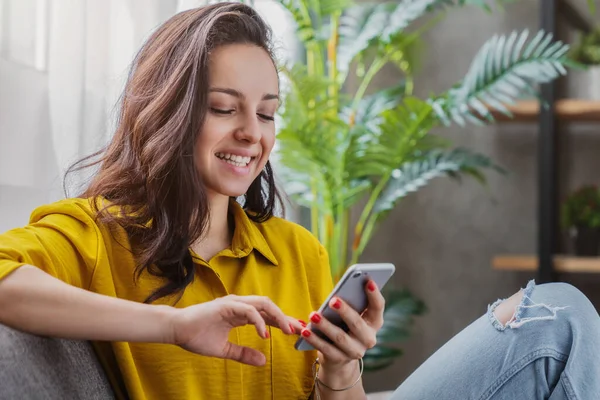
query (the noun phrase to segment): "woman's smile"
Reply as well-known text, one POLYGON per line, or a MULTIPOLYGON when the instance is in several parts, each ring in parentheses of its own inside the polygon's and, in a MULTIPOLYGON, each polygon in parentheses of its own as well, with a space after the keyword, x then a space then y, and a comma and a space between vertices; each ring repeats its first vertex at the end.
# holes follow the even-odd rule
POLYGON ((222 152, 218 152, 214 155, 221 161, 221 164, 228 170, 236 174, 243 175, 247 175, 251 172, 251 167, 255 164, 256 156, 251 156, 241 155, 237 153, 222 152))

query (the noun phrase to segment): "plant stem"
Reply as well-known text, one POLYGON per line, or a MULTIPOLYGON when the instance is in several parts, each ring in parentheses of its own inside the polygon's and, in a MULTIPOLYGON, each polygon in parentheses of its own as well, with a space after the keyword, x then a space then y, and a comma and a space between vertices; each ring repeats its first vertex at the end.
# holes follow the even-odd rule
POLYGON ((405 83, 405 96, 411 96, 413 92, 414 88, 414 81, 411 75, 407 73, 405 83))
POLYGON ((312 202, 311 207, 311 231, 315 237, 319 238, 319 224, 318 201, 318 195, 316 185, 314 178, 311 181, 312 202))
POLYGON ((374 60, 369 67, 357 91, 353 100, 352 107, 352 113, 356 112, 358 106, 364 95, 370 83, 379 70, 388 62, 388 56, 379 57, 374 60))
POLYGON ((313 53, 308 47, 307 49, 307 69, 308 75, 314 75, 315 71, 314 72, 315 66, 315 62, 313 53))
POLYGON ((343 211, 341 225, 342 226, 341 243, 340 262, 341 268, 345 269, 348 265, 346 263, 347 259, 349 228, 350 210, 347 208, 343 211))
POLYGON ((330 260, 330 269, 334 270, 337 264, 337 245, 335 235, 333 234, 334 228, 333 216, 331 214, 323 215, 323 229, 324 233, 323 238, 321 242, 328 252, 330 260))
POLYGON ((378 214, 372 213, 369 217, 362 234, 360 240, 359 245, 355 253, 356 255, 356 263, 358 258, 362 253, 367 244, 370 240, 377 218, 378 214))
POLYGON ((335 247, 332 249, 335 254, 334 258, 335 262, 331 264, 334 271, 334 276, 338 274, 341 270, 345 268, 345 261, 343 243, 347 241, 347 233, 345 237, 344 234, 343 223, 345 212, 343 200, 339 194, 336 199, 336 206, 333 230, 335 247))
POLYGON ((338 77, 337 56, 337 50, 339 38, 339 21, 341 12, 336 12, 331 18, 331 36, 327 48, 329 72, 329 76, 331 83, 329 86, 329 101, 332 112, 338 113, 338 85, 337 81, 338 77))
POLYGON ((355 244, 353 246, 350 264, 356 263, 362 251, 358 251, 363 241, 364 229, 365 225, 380 194, 391 177, 391 172, 382 177, 372 192, 367 203, 364 208, 356 225, 354 234, 355 244), (359 243, 356 243, 357 239, 359 243))

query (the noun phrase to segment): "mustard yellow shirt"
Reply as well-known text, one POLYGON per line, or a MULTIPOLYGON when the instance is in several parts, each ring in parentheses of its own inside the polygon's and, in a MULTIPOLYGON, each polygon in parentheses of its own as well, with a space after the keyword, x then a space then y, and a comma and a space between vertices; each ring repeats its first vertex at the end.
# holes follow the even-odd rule
MULTIPOLYGON (((264 353, 267 360, 266 366, 254 367, 227 360, 196 355, 173 345, 117 342, 112 343, 94 342, 94 347, 109 376, 119 398, 126 392, 131 399, 307 399, 312 389, 311 366, 316 354, 312 352, 300 352, 294 349, 295 335, 287 335, 275 328, 270 329, 271 338, 266 340, 259 337, 252 325, 232 330, 230 338, 234 343, 255 348, 264 353)), ((275 217, 263 223, 254 223, 237 203, 232 202, 235 227, 231 248, 223 250, 206 263, 195 255, 196 275, 192 284, 187 287, 176 307, 184 307, 208 301, 230 294, 269 296, 287 315, 304 319, 322 303, 332 288, 332 283, 326 251, 312 234, 297 224, 275 217)), ((146 273, 135 285, 133 279, 135 265, 124 230, 119 227, 110 229, 94 221, 94 213, 86 199, 67 199, 35 209, 28 225, 0 235, 0 280, 25 263, 33 265, 72 285, 105 295, 141 302, 162 282, 146 273)))

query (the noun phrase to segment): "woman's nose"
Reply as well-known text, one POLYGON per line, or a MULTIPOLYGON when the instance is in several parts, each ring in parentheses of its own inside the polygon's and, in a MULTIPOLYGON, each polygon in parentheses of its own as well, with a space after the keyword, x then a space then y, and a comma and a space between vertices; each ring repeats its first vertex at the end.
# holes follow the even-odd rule
POLYGON ((241 141, 245 141, 251 143, 256 143, 260 141, 261 136, 261 132, 258 119, 255 114, 253 117, 246 118, 242 126, 238 128, 235 134, 236 139, 241 141))

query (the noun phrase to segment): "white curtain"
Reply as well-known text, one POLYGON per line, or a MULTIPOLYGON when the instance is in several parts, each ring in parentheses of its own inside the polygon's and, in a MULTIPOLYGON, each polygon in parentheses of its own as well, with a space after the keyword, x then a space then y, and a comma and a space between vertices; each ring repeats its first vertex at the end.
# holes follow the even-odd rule
POLYGON ((152 30, 176 11, 176 1, 159 0, 54 0, 52 4, 48 72, 50 113, 54 150, 61 173, 74 161, 97 150, 105 144, 113 131, 117 100, 126 78, 128 67, 136 51, 152 30))

